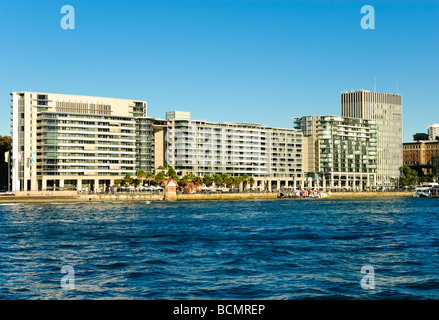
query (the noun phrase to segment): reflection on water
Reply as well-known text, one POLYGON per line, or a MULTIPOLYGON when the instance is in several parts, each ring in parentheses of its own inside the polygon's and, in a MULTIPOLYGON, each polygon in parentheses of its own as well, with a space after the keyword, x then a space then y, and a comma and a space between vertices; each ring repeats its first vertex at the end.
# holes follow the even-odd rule
POLYGON ((388 199, 359 199, 268 200, 183 202, 116 202, 112 203, 16 204, 0 205, 0 271, 0 299, 271 299, 439 299, 439 291, 437 250, 439 246, 439 199, 392 198, 388 199), (365 265, 372 265, 375 271, 375 290, 365 290, 360 287, 361 269, 365 265), (62 277, 61 268, 66 265, 74 266, 75 289, 63 290, 60 284, 62 277))

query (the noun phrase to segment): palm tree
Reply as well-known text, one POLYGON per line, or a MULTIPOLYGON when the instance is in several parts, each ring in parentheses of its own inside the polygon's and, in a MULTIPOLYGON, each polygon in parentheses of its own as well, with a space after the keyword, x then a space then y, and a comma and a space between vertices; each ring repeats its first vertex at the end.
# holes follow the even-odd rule
POLYGON ((154 174, 152 172, 148 172, 147 174, 146 172, 146 178, 148 182, 148 186, 149 186, 151 181, 154 180, 154 174))
POLYGON ((201 185, 203 180, 202 178, 198 176, 194 176, 192 179, 193 183, 197 185, 201 185))
POLYGON ((247 174, 245 174, 241 177, 243 184, 245 181, 246 185, 247 187, 248 182, 250 178, 251 177, 247 174))
POLYGON ((245 181, 245 180, 244 176, 239 176, 234 178, 235 186, 236 188, 236 185, 239 185, 245 181))
POLYGON ((147 175, 143 169, 140 169, 137 173, 137 175, 136 173, 137 178, 141 180, 141 184, 143 185, 143 181, 146 177, 147 175))
POLYGON ((129 184, 133 183, 133 179, 128 173, 123 179, 124 183, 129 184))
POLYGON ((227 187, 227 184, 230 184, 230 176, 226 173, 224 173, 221 175, 222 179, 222 183, 226 185, 227 187))
POLYGON ((142 181, 141 180, 136 178, 137 179, 133 179, 133 182, 132 182, 135 187, 137 187, 142 181))
POLYGON ((162 182, 166 179, 165 174, 161 171, 159 172, 155 175, 154 180, 155 182, 160 184, 162 182))
POLYGON ((191 180, 189 176, 188 175, 184 175, 179 181, 179 185, 184 186, 186 186, 190 181, 191 183, 191 180))
POLYGON ((230 183, 231 183, 231 187, 234 189, 240 182, 240 177, 238 176, 231 176, 230 183))
POLYGON ((124 183, 124 179, 117 179, 115 180, 114 181, 114 185, 116 186, 120 186, 124 183))
POLYGON ((167 176, 171 179, 177 180, 178 178, 178 177, 174 168, 173 167, 169 167, 167 174, 167 176))
POLYGON ((210 175, 206 174, 206 176, 205 174, 203 178, 203 182, 206 186, 210 186, 212 184, 213 180, 213 179, 210 175))
POLYGON ((227 175, 226 175, 224 180, 223 182, 227 188, 227 186, 231 187, 234 183, 234 177, 227 175))
POLYGON ((255 179, 253 177, 249 177, 248 182, 250 184, 251 188, 252 188, 255 182, 255 179))
POLYGON ((219 174, 214 174, 212 178, 214 183, 215 183, 216 186, 220 186, 223 182, 222 176, 219 174))

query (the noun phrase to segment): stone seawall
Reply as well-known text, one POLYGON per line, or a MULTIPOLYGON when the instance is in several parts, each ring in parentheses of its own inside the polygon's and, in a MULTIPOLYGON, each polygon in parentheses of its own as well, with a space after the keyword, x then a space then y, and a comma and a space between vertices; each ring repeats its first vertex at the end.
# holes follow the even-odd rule
POLYGON ((80 195, 79 198, 83 201, 152 201, 163 200, 163 194, 103 194, 101 195, 80 195))
POLYGON ((42 203, 65 202, 72 202, 85 201, 83 200, 79 200, 79 198, 75 196, 76 197, 64 196, 1 196, 0 199, 0 203, 42 203))
POLYGON ((16 197, 75 197, 78 195, 76 191, 15 191, 14 193, 16 197))
POLYGON ((48 195, 46 196, 0 196, 0 203, 42 203, 65 202, 88 202, 111 201, 152 201, 163 200, 163 194, 108 194, 96 195, 91 195, 59 196, 61 195, 55 196, 48 195))
POLYGON ((221 193, 217 194, 177 194, 177 200, 228 200, 249 199, 276 199, 279 195, 276 193, 221 193))
POLYGON ((413 196, 413 192, 333 192, 335 193, 331 193, 333 198, 344 197, 411 197, 413 196))

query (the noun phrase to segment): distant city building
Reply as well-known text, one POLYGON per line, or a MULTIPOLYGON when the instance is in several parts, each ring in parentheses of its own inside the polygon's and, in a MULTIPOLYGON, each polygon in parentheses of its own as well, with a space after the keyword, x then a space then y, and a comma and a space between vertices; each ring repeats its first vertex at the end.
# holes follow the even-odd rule
POLYGON ((429 126, 428 127, 428 134, 429 140, 434 140, 438 141, 439 139, 439 124, 433 124, 429 126))
POLYGON ((399 177, 399 168, 402 164, 402 107, 401 96, 360 91, 341 94, 342 116, 317 116, 296 118, 296 129, 271 127, 259 124, 227 122, 223 123, 210 122, 206 120, 192 119, 189 112, 173 111, 166 112, 166 120, 147 117, 147 105, 146 101, 36 92, 11 92, 12 136, 12 191, 36 191, 73 189, 97 192, 104 191, 125 175, 134 176, 140 170, 147 172, 171 165, 180 173, 192 173, 199 176, 221 174, 236 176, 248 175, 255 179, 257 187, 267 189, 286 187, 311 187, 369 189, 381 184, 393 183, 392 179, 399 177))
POLYGON ((147 106, 145 101, 119 99, 61 94, 29 92, 12 92, 11 97, 13 161, 12 172, 12 191, 20 191, 53 190, 67 188, 85 189, 96 192, 99 188, 111 185, 113 181, 127 174, 134 175, 136 168, 136 117, 146 117, 147 106))
POLYGON ((415 133, 417 134, 413 135, 413 141, 428 141, 429 139, 429 135, 425 133, 415 133))
POLYGON ((295 128, 303 131, 305 144, 304 157, 304 172, 318 181, 319 186, 332 189, 370 189, 376 186, 377 158, 377 130, 375 121, 326 115, 324 116, 306 116, 295 119, 295 128))
POLYGON ((403 144, 403 157, 404 165, 407 165, 416 170, 417 170, 420 176, 433 174, 433 162, 435 158, 439 158, 439 141, 429 141, 421 140, 403 144))
POLYGON ((171 111, 166 113, 166 120, 147 117, 147 105, 145 101, 35 92, 11 92, 12 132, 12 191, 38 191, 72 189, 96 192, 104 191, 114 184, 114 180, 119 179, 126 175, 134 176, 138 170, 151 171, 162 167, 173 166, 181 172, 192 173, 200 176, 226 173, 233 176, 248 175, 254 177, 259 188, 274 188, 298 186, 304 187, 305 178, 303 172, 303 134, 293 129, 275 128, 257 124, 239 123, 217 123, 191 119, 188 112, 171 111))
POLYGON ((402 145, 402 96, 397 94, 385 93, 379 93, 362 90, 358 91, 345 92, 341 93, 341 117, 349 117, 376 121, 377 131, 377 182, 379 186, 393 186, 400 176, 400 168, 403 164, 402 145))

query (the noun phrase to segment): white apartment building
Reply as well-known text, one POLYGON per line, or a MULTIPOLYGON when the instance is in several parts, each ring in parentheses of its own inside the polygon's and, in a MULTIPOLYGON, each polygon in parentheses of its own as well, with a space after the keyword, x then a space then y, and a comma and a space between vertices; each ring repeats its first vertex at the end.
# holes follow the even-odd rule
POLYGON ((166 163, 178 170, 183 170, 200 176, 226 173, 233 176, 241 176, 246 174, 255 178, 259 185, 263 182, 269 182, 269 190, 272 186, 277 188, 302 184, 304 180, 303 167, 303 136, 301 132, 294 129, 273 128, 258 124, 238 123, 217 123, 201 120, 191 119, 189 112, 172 111, 166 113, 167 122, 166 143, 166 163))
POLYGON ((428 134, 429 140, 439 140, 439 124, 433 124, 429 126, 428 127, 428 134))
POLYGON ((37 191, 71 189, 90 191, 99 191, 113 184, 115 180, 127 174, 134 175, 136 171, 136 117, 146 117, 147 106, 145 101, 35 92, 11 92, 12 134, 12 191, 37 191))

